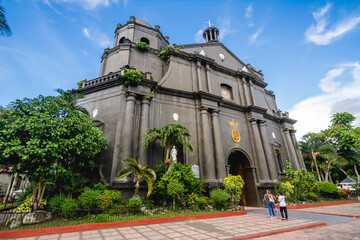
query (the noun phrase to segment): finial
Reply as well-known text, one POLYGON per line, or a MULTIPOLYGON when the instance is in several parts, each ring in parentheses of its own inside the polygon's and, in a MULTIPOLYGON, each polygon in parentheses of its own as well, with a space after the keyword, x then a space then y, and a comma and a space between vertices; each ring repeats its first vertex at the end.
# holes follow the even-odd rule
POLYGON ((208 22, 204 22, 207 23, 209 26, 210 27, 212 26, 210 25, 215 25, 213 24, 211 24, 210 20, 206 21, 208 22))

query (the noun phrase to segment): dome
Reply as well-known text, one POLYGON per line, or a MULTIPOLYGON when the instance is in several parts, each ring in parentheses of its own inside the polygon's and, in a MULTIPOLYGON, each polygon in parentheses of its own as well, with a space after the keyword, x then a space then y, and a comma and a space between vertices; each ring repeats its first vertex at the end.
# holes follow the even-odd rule
POLYGON ((152 28, 152 27, 149 23, 145 21, 140 19, 136 19, 136 23, 146 26, 152 28))

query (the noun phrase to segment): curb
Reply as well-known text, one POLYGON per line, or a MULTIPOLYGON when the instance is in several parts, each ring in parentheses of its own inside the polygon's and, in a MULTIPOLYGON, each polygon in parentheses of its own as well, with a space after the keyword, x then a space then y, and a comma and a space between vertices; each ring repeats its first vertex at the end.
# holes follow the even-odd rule
POLYGON ((324 222, 319 222, 321 223, 317 223, 304 226, 292 228, 287 229, 279 230, 268 232, 252 235, 238 238, 232 239, 235 240, 239 240, 252 239, 267 236, 278 234, 282 233, 295 231, 305 229, 322 226, 325 226, 328 225, 324 222))
POLYGON ((234 212, 217 213, 196 215, 182 216, 159 218, 126 221, 118 222, 100 223, 69 226, 59 227, 55 227, 35 229, 20 230, 4 231, 0 232, 0 239, 15 238, 36 236, 54 234, 73 232, 89 230, 101 229, 130 226, 161 223, 180 221, 198 219, 203 219, 220 217, 235 216, 240 215, 244 215, 247 213, 244 211, 238 211, 234 212))
MULTIPOLYGON (((287 206, 287 209, 301 209, 305 208, 320 207, 328 206, 339 205, 345 204, 360 203, 360 201, 356 200, 353 200, 351 201, 336 202, 324 203, 313 204, 303 205, 291 206, 287 206)), ((275 206, 278 208, 279 208, 279 206, 275 206)))
POLYGON ((360 218, 360 215, 349 215, 345 214, 329 213, 323 212, 307 211, 297 211, 300 212, 312 213, 316 214, 331 215, 336 216, 347 217, 356 218, 360 218))

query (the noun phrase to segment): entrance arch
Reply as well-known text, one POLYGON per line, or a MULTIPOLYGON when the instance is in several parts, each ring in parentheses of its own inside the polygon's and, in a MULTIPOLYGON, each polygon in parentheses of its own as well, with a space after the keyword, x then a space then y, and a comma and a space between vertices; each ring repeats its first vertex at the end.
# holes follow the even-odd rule
POLYGON ((242 194, 242 198, 245 205, 256 206, 258 205, 258 193, 256 185, 255 169, 251 165, 250 161, 246 154, 242 151, 238 149, 234 149, 236 150, 232 150, 228 157, 228 173, 235 176, 240 175, 243 179, 245 183, 242 194))

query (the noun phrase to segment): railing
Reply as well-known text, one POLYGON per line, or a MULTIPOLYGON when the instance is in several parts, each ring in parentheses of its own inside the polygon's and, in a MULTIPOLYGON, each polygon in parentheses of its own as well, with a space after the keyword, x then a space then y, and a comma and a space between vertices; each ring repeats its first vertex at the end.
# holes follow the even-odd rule
MULTIPOLYGON (((195 211, 189 210, 177 210, 175 211, 170 208, 165 207, 151 208, 142 207, 140 208, 118 207, 117 208, 101 209, 87 209, 63 211, 42 211, 27 213, 16 213, 13 209, 6 211, 0 212, 0 231, 12 230, 33 229, 54 227, 78 225, 84 224, 95 223, 114 222, 145 219, 180 216, 184 216, 201 214, 218 213, 222 211, 212 210, 214 209, 200 210, 195 211), (42 219, 42 222, 36 223, 35 219, 42 219)), ((244 210, 244 206, 237 206, 236 211, 244 210)))

